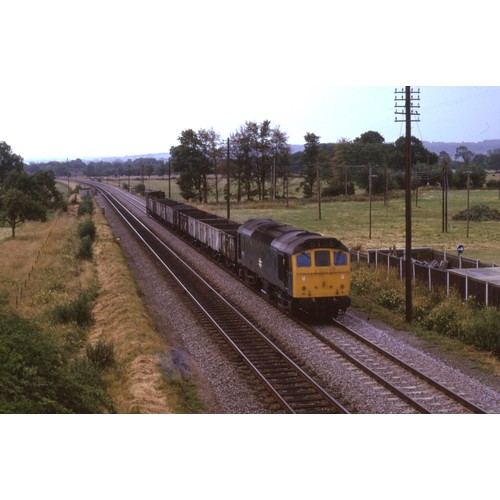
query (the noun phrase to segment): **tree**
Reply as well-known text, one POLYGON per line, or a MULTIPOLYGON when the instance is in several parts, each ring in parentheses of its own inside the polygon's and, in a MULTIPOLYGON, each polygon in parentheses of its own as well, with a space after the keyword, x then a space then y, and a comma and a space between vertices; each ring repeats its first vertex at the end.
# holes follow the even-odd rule
POLYGON ((248 201, 253 197, 252 188, 252 179, 253 175, 252 160, 252 142, 250 134, 247 133, 250 123, 246 122, 245 126, 241 126, 239 130, 230 136, 231 151, 231 155, 234 160, 235 166, 233 176, 237 183, 237 200, 239 203, 245 194, 248 201))
MULTIPOLYGON (((433 165, 437 163, 439 158, 437 154, 431 152, 425 148, 422 142, 417 138, 411 135, 411 144, 412 166, 418 163, 425 163, 429 165, 433 165)), ((394 168, 404 170, 405 166, 405 153, 406 137, 402 136, 394 142, 395 150, 395 155, 390 158, 390 166, 394 168)))
POLYGON ((235 175, 238 184, 237 189, 238 201, 245 193, 249 200, 256 194, 260 200, 266 197, 266 183, 270 176, 273 164, 276 165, 277 174, 284 175, 285 167, 290 161, 287 143, 287 135, 278 127, 272 128, 270 120, 265 120, 260 124, 256 122, 248 121, 235 133, 231 135, 231 154, 235 164, 235 175))
POLYGON ((383 136, 379 133, 375 131, 368 131, 362 134, 361 135, 361 136, 355 139, 354 142, 358 142, 364 144, 384 144, 385 140, 383 136))
MULTIPOLYGON (((206 159, 213 169, 215 176, 215 190, 216 200, 218 203, 218 165, 225 155, 225 149, 220 136, 212 128, 208 130, 202 129, 198 130, 198 135, 202 152, 206 159)), ((208 200, 206 199, 208 190, 206 177, 205 175, 204 183, 205 202, 208 200)))
POLYGON ((181 193, 184 199, 198 199, 199 202, 207 202, 208 194, 207 176, 212 170, 210 158, 205 155, 203 146, 198 133, 191 129, 188 129, 181 132, 179 137, 180 145, 171 148, 172 167, 180 174, 178 181, 181 193))
POLYGON ((8 224, 12 230, 12 237, 15 238, 15 231, 18 224, 28 220, 45 222, 47 219, 47 209, 54 209, 64 207, 64 202, 61 193, 56 189, 54 174, 49 171, 42 171, 30 176, 23 172, 11 171, 4 183, 4 190, 0 212, 0 219, 8 224))
POLYGON ((467 147, 463 145, 456 148, 455 159, 463 158, 462 159, 466 166, 470 163, 474 156, 474 153, 467 148, 467 147))
POLYGON ((314 184, 317 177, 317 165, 319 160, 320 148, 320 137, 313 133, 307 133, 304 137, 305 140, 304 151, 302 155, 302 160, 305 166, 304 173, 304 180, 302 184, 304 196, 307 198, 312 197, 314 184))
MULTIPOLYGON (((333 161, 334 166, 353 167, 358 167, 350 169, 352 172, 352 178, 359 187, 368 191, 369 183, 369 170, 372 166, 372 193, 380 193, 384 192, 385 186, 385 167, 391 154, 394 155, 394 145, 380 142, 369 141, 365 142, 361 139, 356 142, 344 142, 337 144, 333 161)), ((374 137, 375 132, 371 132, 365 138, 374 137)))
MULTIPOLYGON (((285 191, 286 183, 288 180, 288 171, 291 163, 290 150, 287 143, 288 141, 288 137, 286 133, 281 130, 279 126, 276 126, 271 132, 271 151, 275 168, 275 180, 280 177, 283 179, 283 196, 285 196, 285 191)), ((277 194, 277 188, 275 184, 275 194, 277 194)))
POLYGON ((0 144, 0 196, 5 181, 9 173, 13 171, 16 172, 22 172, 24 167, 23 157, 13 153, 11 148, 6 142, 2 141, 0 144))
POLYGON ((461 165, 456 171, 453 176, 453 187, 460 189, 467 189, 467 181, 468 175, 471 183, 470 187, 472 188, 479 189, 483 188, 486 180, 486 171, 482 166, 470 163, 472 164, 461 165))
POLYGON ((5 191, 3 199, 2 215, 0 220, 7 222, 11 228, 12 232, 12 238, 15 238, 15 231, 18 224, 28 220, 46 222, 47 218, 47 210, 39 200, 32 199, 30 195, 16 188, 11 188, 5 191))
MULTIPOLYGON (((487 158, 486 165, 489 168, 498 170, 500 167, 500 149, 496 149, 488 152, 489 154, 487 158)), ((474 158, 474 163, 476 163, 475 159, 474 158)))

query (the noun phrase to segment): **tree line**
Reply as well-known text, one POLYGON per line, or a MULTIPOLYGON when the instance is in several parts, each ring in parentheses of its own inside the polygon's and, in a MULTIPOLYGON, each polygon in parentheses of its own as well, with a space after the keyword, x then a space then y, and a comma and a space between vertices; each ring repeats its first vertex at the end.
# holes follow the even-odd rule
MULTIPOLYGON (((367 131, 352 141, 342 140, 338 143, 321 144, 319 135, 309 132, 305 134, 303 151, 292 154, 287 144, 288 135, 277 127, 272 127, 270 121, 266 120, 261 123, 247 122, 226 140, 213 130, 201 130, 186 129, 178 136, 179 145, 172 147, 170 151, 173 171, 179 174, 178 182, 182 196, 188 200, 207 201, 211 186, 208 182, 209 176, 215 176, 215 190, 217 194, 219 177, 230 175, 237 189, 231 195, 236 201, 255 199, 261 200, 279 195, 276 179, 280 179, 281 196, 285 196, 290 175, 301 176, 299 188, 305 198, 316 196, 320 188, 322 195, 332 196, 353 194, 357 188, 367 192, 371 184, 372 193, 378 194, 396 189, 404 189, 405 177, 405 137, 401 137, 393 143, 386 143, 384 137, 376 131, 367 131)), ((447 187, 465 189, 469 178, 471 188, 482 188, 486 179, 486 167, 492 167, 500 156, 496 150, 488 155, 475 155, 463 146, 457 148, 454 161, 445 151, 438 155, 427 150, 418 138, 412 137, 413 188, 446 183, 447 187)))

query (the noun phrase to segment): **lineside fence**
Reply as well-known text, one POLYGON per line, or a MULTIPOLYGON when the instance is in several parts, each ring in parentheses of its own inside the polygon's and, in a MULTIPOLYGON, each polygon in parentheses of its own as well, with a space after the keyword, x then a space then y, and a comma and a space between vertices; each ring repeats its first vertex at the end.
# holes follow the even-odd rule
MULTIPOLYGON (((451 289, 455 289, 465 301, 473 297, 481 304, 500 308, 500 286, 483 280, 479 280, 467 275, 467 271, 462 274, 454 274, 453 270, 463 270, 498 267, 497 265, 460 257, 449 252, 438 251, 431 248, 413 248, 411 253, 412 263, 412 277, 414 282, 418 281, 427 285, 429 290, 444 293, 449 296, 451 289)), ((351 250, 351 262, 362 263, 397 274, 402 282, 405 278, 405 249, 381 249, 364 252, 351 250)))

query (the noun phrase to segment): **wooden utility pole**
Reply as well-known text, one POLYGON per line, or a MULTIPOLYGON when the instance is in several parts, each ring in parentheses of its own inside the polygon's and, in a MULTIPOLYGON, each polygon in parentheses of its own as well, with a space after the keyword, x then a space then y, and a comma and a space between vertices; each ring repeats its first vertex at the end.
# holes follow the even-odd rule
POLYGON ((369 239, 373 238, 372 237, 372 178, 377 176, 373 175, 373 168, 371 164, 369 167, 369 239))
POLYGON ((396 116, 395 121, 406 121, 405 150, 405 178, 406 238, 405 263, 406 306, 406 320, 409 324, 412 319, 412 280, 411 276, 412 264, 412 231, 411 208, 411 169, 412 165, 411 150, 411 121, 419 121, 419 112, 412 108, 420 108, 419 104, 414 105, 413 100, 420 100, 419 94, 420 90, 415 91, 408 86, 400 90, 395 89, 395 99, 396 115, 403 115, 405 116, 404 120, 400 119, 396 116), (404 94, 404 97, 398 97, 398 94, 404 94), (404 107, 404 111, 397 110, 404 107), (412 95, 417 93, 417 98, 412 95), (403 101, 404 105, 399 103, 403 101))
POLYGON ((321 189, 320 170, 320 166, 318 162, 316 166, 317 187, 317 193, 318 213, 318 217, 320 221, 322 217, 321 212, 321 189))
POLYGON ((168 163, 168 198, 171 199, 171 158, 169 158, 168 163))
POLYGON ((230 140, 228 137, 227 142, 227 219, 230 219, 230 140))
POLYGON ((467 219, 466 217, 467 222, 467 226, 466 237, 469 238, 469 231, 470 211, 470 177, 471 171, 466 171, 467 177, 467 219))

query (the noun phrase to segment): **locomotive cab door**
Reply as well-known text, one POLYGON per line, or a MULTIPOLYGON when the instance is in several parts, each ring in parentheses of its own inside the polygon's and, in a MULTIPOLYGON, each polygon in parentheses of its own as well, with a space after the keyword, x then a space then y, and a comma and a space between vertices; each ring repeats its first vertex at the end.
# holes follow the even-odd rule
POLYGON ((286 289, 288 280, 289 257, 287 254, 280 254, 282 253, 278 254, 278 277, 279 281, 283 283, 286 289))

